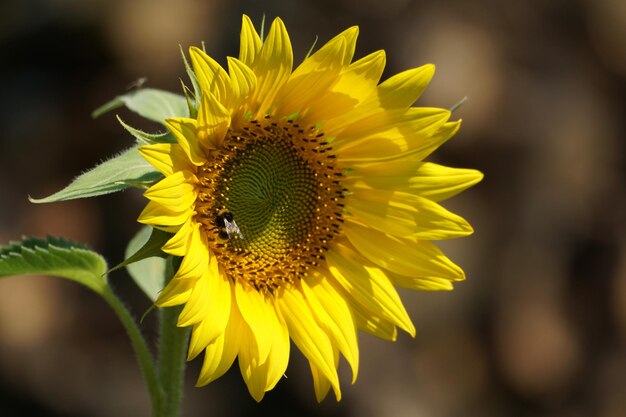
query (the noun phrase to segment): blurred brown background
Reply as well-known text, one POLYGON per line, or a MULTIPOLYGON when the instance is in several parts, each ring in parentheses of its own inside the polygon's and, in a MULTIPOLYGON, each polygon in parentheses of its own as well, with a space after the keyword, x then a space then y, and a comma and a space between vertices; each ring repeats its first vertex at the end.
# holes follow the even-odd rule
MULTIPOLYGON (((236 366, 225 377, 203 389, 192 388, 201 360, 190 364, 184 416, 239 416, 252 415, 440 417, 457 416, 626 417, 626 196, 625 192, 626 2, 619 0, 450 1, 374 0, 271 1, 183 0, 4 0, 0 5, 0 243, 28 235, 61 235, 90 244, 113 264, 121 262, 125 243, 138 229, 135 219, 145 202, 137 190, 100 198, 40 206, 28 203, 27 195, 41 197, 61 188, 78 173, 133 142, 110 114, 92 121, 90 111, 124 90, 136 79, 147 76, 148 86, 179 91, 179 77, 185 78, 178 47, 205 43, 210 54, 224 64, 226 55, 237 55, 241 12, 247 13, 256 21, 281 15, 290 32, 298 63, 318 34, 322 43, 354 23, 361 27, 357 56, 382 48, 388 52, 386 76, 429 62, 437 64, 437 75, 419 105, 449 107, 466 95, 471 99, 456 114, 465 121, 459 135, 436 153, 435 160, 447 165, 478 168, 487 175, 481 184, 447 203, 448 208, 467 217, 477 230, 473 237, 441 244, 451 258, 463 266, 469 279, 450 293, 401 293, 419 331, 415 340, 402 333, 395 344, 361 334, 361 371, 355 386, 349 383, 349 369, 341 366, 344 400, 337 405, 331 395, 322 405, 316 405, 308 368, 295 348, 287 378, 258 405, 249 397, 236 366)), ((124 331, 104 302, 76 284, 45 277, 25 277, 0 280, 0 416, 148 416, 150 404, 124 331)), ((139 317, 149 305, 124 272, 114 274, 110 281, 139 317)), ((156 129, 123 110, 122 116, 137 127, 156 129)), ((154 341, 153 321, 143 324, 146 335, 154 341)))

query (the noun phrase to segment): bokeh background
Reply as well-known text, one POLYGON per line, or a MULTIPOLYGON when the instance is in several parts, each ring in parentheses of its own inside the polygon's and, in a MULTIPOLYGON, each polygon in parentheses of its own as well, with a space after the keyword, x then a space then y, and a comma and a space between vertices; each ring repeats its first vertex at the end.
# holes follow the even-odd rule
MULTIPOLYGON (((92 199, 39 206, 28 203, 27 195, 41 197, 64 187, 75 175, 133 143, 111 113, 93 121, 89 113, 143 76, 149 86, 178 92, 184 73, 178 47, 205 43, 207 51, 223 63, 227 55, 237 56, 241 12, 247 13, 256 21, 281 15, 289 29, 298 63, 318 35, 322 43, 350 25, 361 26, 357 57, 381 48, 387 50, 386 76, 429 62, 437 64, 437 73, 419 105, 450 107, 467 95, 470 100, 454 115, 465 120, 461 131, 433 157, 446 165, 478 168, 487 175, 481 184, 445 204, 470 220, 477 232, 470 238, 442 243, 447 254, 464 268, 469 278, 450 293, 401 293, 419 332, 414 340, 403 333, 395 344, 360 335, 362 365, 357 383, 351 386, 349 368, 341 365, 344 399, 337 404, 331 394, 320 406, 315 402, 308 366, 299 353, 293 354, 286 379, 258 405, 250 398, 236 366, 225 377, 203 389, 193 388, 201 360, 190 363, 184 405, 184 416, 297 416, 416 417, 489 416, 626 417, 626 173, 624 162, 626 126, 626 2, 620 0, 440 1, 388 0, 234 0, 3 0, 0 4, 0 242, 18 239, 22 235, 61 235, 90 244, 113 264, 122 261, 125 243, 139 229, 135 220, 145 202, 138 190, 92 199)), ((149 416, 148 398, 123 328, 102 300, 75 284, 49 277, 23 277, 0 280, 0 417, 43 416, 149 416)), ((123 271, 112 275, 112 284, 138 317, 150 305, 123 271)), ((157 130, 124 110, 120 113, 133 126, 157 130)), ((150 341, 157 337, 150 316, 142 327, 150 341)))

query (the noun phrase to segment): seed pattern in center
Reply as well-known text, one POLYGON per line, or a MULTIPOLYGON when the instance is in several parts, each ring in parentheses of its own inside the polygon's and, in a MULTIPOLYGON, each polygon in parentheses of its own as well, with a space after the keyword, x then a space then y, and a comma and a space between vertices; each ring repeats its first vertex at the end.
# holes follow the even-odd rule
POLYGON ((337 165, 330 145, 318 129, 311 127, 305 129, 288 120, 275 122, 269 117, 263 120, 247 122, 241 130, 229 132, 222 147, 200 170, 201 188, 196 206, 197 220, 202 224, 212 250, 215 254, 222 269, 230 279, 247 282, 258 290, 271 292, 306 275, 322 261, 331 241, 339 232, 342 221, 342 198, 345 190, 341 186, 341 172, 337 165))

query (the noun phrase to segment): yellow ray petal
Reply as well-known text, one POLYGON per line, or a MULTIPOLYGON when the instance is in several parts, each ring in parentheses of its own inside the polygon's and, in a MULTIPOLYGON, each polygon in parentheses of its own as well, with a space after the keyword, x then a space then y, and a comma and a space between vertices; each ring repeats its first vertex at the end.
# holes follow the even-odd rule
POLYGON ((223 375, 232 365, 240 349, 242 328, 246 325, 239 313, 233 296, 231 300, 232 308, 228 323, 225 332, 212 343, 206 347, 204 360, 196 386, 200 387, 208 384, 223 375))
MULTIPOLYGON (((283 22, 280 18, 276 18, 271 25, 269 32, 254 63, 251 67, 257 76, 257 87, 254 93, 253 98, 252 110, 257 117, 263 117, 271 106, 277 93, 289 77, 292 69, 293 60, 293 56, 291 44, 288 34, 283 22)), ((241 60, 247 64, 245 60, 241 60)))
POLYGON ((240 49, 239 60, 250 67, 253 65, 261 49, 262 45, 261 39, 255 29, 253 24, 247 15, 243 15, 242 20, 242 26, 240 36, 240 49))
POLYGON ((421 95, 433 77, 435 70, 435 66, 431 64, 427 64, 420 67, 407 70, 391 77, 379 85, 373 98, 379 106, 387 109, 404 108, 411 106, 421 95))
POLYGON ((194 285, 193 280, 186 280, 172 279, 159 294, 159 295, 154 304, 160 307, 169 307, 186 303, 192 292, 194 285))
POLYGON ((397 329, 395 325, 388 320, 373 314, 364 307, 357 303, 353 305, 352 311, 355 323, 359 329, 385 340, 392 341, 397 341, 397 329))
POLYGON ((177 325, 181 327, 185 327, 195 323, 202 322, 198 329, 194 329, 194 333, 192 337, 193 343, 206 346, 215 340, 218 336, 222 334, 228 321, 231 307, 231 302, 230 285, 225 277, 219 273, 217 259, 213 256, 211 259, 209 267, 203 276, 198 280, 190 297, 179 316, 177 325))
POLYGON ((243 348, 244 342, 239 355, 239 363, 241 372, 248 387, 249 391, 255 400, 259 401, 263 398, 264 393, 274 388, 277 383, 284 374, 287 367, 289 356, 289 334, 283 322, 280 328, 280 332, 276 336, 268 357, 264 362, 260 363, 258 359, 258 352, 256 349, 256 340, 253 334, 249 331, 245 332, 249 344, 247 348, 243 348))
POLYGON ((276 114, 287 116, 295 112, 305 112, 310 103, 322 96, 335 84, 342 69, 348 65, 354 52, 358 31, 358 27, 351 27, 331 40, 296 68, 283 88, 277 98, 276 114))
POLYGON ((201 105, 198 111, 198 120, 196 133, 198 142, 205 152, 209 150, 218 148, 223 142, 227 131, 230 126, 230 112, 210 93, 203 93, 201 105))
POLYGON ((470 235, 474 231, 469 223, 461 217, 447 210, 435 202, 416 195, 403 192, 378 190, 370 190, 366 191, 356 190, 346 201, 346 207, 352 216, 345 216, 345 221, 353 221, 399 237, 409 237, 425 240, 441 240, 470 235))
POLYGON ((335 289, 328 281, 325 277, 319 275, 302 280, 302 288, 308 303, 319 322, 329 336, 346 358, 351 367, 353 375, 353 382, 357 379, 359 360, 359 353, 356 330, 348 303, 335 289))
POLYGON ((243 285, 238 282, 235 286, 235 293, 238 306, 243 318, 250 327, 258 346, 259 356, 259 363, 263 363, 266 359, 270 351, 273 341, 280 336, 280 326, 274 306, 261 294, 255 289, 248 285, 243 285))
POLYGON ((192 217, 189 217, 185 222, 174 235, 174 236, 165 243, 162 247, 162 251, 171 255, 180 257, 184 256, 190 243, 189 239, 192 231, 196 226, 192 224, 192 217))
POLYGON ((429 278, 405 276, 389 272, 388 277, 394 285, 414 290, 429 291, 448 291, 453 289, 453 282, 444 278, 429 278))
MULTIPOLYGON (((420 161, 424 159, 440 146, 452 137, 460 129, 461 120, 446 123, 430 137, 419 136, 419 145, 405 152, 385 156, 377 155, 371 155, 367 156, 353 151, 354 154, 351 158, 347 158, 346 155, 340 155, 338 159, 344 164, 349 166, 373 163, 384 163, 388 164, 393 163, 402 159, 411 158, 415 160, 420 161)), ((389 153, 388 149, 385 154, 389 153)))
POLYGON ((247 106, 244 106, 244 102, 256 88, 257 83, 257 79, 255 74, 247 65, 233 57, 227 57, 232 90, 232 97, 229 108, 232 118, 240 121, 248 110, 247 106))
POLYGON ((196 167, 191 163, 180 145, 167 143, 158 143, 160 144, 145 145, 138 148, 140 154, 152 165, 162 173, 167 176, 172 174, 176 171, 186 170, 191 172, 195 172, 196 167))
POLYGON ((244 326, 241 333, 242 337, 238 357, 238 362, 241 374, 251 396, 259 403, 264 397, 266 381, 262 374, 258 371, 261 365, 258 355, 258 347, 255 336, 252 332, 249 326, 244 326))
POLYGON ((177 212, 182 212, 187 210, 195 203, 198 193, 196 175, 189 171, 177 171, 171 175, 167 176, 152 186, 143 195, 150 200, 161 205, 167 210, 177 212))
POLYGON ((232 300, 232 294, 233 290, 227 279, 223 276, 215 271, 213 264, 215 258, 212 258, 210 267, 204 278, 206 281, 206 299, 203 301, 205 305, 204 316, 203 320, 195 324, 192 333, 189 345, 188 360, 191 360, 210 344, 215 342, 224 332, 231 314, 232 300))
POLYGON ((278 336, 274 341, 268 358, 263 365, 264 369, 262 370, 266 376, 266 391, 273 389, 278 382, 284 375, 288 365, 290 352, 290 342, 289 333, 286 325, 282 319, 279 319, 279 326, 280 332, 278 336))
POLYGON ((196 77, 203 93, 203 95, 212 94, 218 102, 224 103, 228 103, 231 98, 232 92, 229 76, 224 69, 213 59, 200 49, 196 47, 191 47, 189 51, 190 56, 196 77))
MULTIPOLYGON (((318 402, 322 402, 327 395, 331 386, 331 382, 312 362, 309 362, 310 367, 313 378, 315 395, 318 402)), ((334 390, 337 402, 341 400, 341 392, 339 386, 333 386, 333 390, 334 390)), ((339 362, 339 357, 338 353, 336 349, 334 349, 335 367, 337 367, 339 362)))
MULTIPOLYGON (((384 51, 377 51, 353 63, 344 71, 340 75, 337 81, 327 94, 322 97, 312 104, 309 112, 304 119, 304 122, 314 124, 320 121, 327 121, 330 129, 336 123, 332 120, 337 118, 341 119, 346 113, 355 108, 368 96, 374 91, 384 69, 385 63, 385 55, 384 51)), ((328 133, 334 135, 334 132, 330 131, 328 133)))
POLYGON ((308 360, 314 364, 326 378, 330 380, 332 387, 339 387, 339 382, 334 362, 334 355, 332 345, 325 331, 319 327, 313 315, 302 294, 296 289, 285 289, 282 295, 277 298, 276 302, 287 325, 291 337, 295 344, 308 360))
POLYGON ((432 163, 423 163, 418 168, 415 176, 410 179, 410 189, 417 194, 436 202, 445 200, 480 182, 484 176, 481 172, 473 169, 452 168, 432 163))
POLYGON ((190 161, 196 166, 200 166, 206 161, 206 157, 201 148, 196 136, 196 127, 197 123, 195 119, 179 118, 170 118, 165 120, 165 124, 170 130, 185 153, 190 161))
POLYGON ((427 146, 431 143, 430 137, 434 135, 447 121, 450 115, 449 110, 434 108, 411 108, 406 110, 382 112, 369 118, 367 121, 363 120, 346 127, 338 136, 333 145, 342 160, 357 161, 361 158, 383 157, 405 153, 427 146))
POLYGON ((465 278, 463 270, 447 258, 440 249, 430 242, 421 240, 395 237, 374 229, 362 226, 358 224, 346 222, 344 230, 348 239, 361 255, 381 267, 401 275, 428 278, 432 278, 458 281, 465 278))
POLYGON ((345 187, 351 190, 359 189, 366 190, 377 189, 402 191, 416 194, 436 202, 447 199, 474 185, 482 180, 483 174, 476 170, 470 169, 452 168, 428 162, 421 162, 411 154, 410 156, 396 159, 392 164, 384 163, 355 164, 351 166, 350 175, 345 178, 345 187))
POLYGON ((330 271, 336 280, 356 301, 374 314, 388 319, 406 331, 414 337, 415 329, 395 289, 382 270, 373 266, 346 246, 337 243, 335 251, 329 251, 326 255, 330 271))
POLYGON ((200 225, 196 223, 192 223, 193 227, 190 233, 187 251, 175 275, 175 279, 196 279, 200 278, 205 274, 209 267, 209 261, 210 255, 209 248, 206 236, 200 229, 200 225))
POLYGON ((150 200, 138 218, 139 223, 157 226, 179 226, 185 223, 193 213, 192 207, 179 212, 172 211, 167 209, 160 204, 159 204, 150 200))
POLYGON ((430 65, 409 70, 394 76, 377 86, 375 90, 356 107, 332 120, 330 120, 326 126, 329 135, 336 136, 347 125, 354 123, 360 124, 362 121, 366 121, 382 111, 397 110, 405 109, 413 103, 419 96, 430 80, 433 74, 434 66, 430 65))

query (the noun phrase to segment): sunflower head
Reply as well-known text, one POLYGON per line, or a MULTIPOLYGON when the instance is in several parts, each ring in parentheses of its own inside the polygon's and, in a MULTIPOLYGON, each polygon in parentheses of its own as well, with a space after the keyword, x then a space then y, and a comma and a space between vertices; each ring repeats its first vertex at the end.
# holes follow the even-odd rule
POLYGON ((358 28, 352 27, 339 34, 293 69, 291 43, 282 21, 276 18, 263 42, 248 17, 243 17, 239 58, 228 57, 226 70, 199 48, 190 48, 193 83, 198 86, 191 118, 172 118, 165 121, 177 142, 143 146, 139 152, 165 176, 144 194, 150 200, 138 220, 173 234, 162 251, 182 259, 179 269, 155 302, 162 307, 184 304, 177 325, 192 326, 189 360, 204 352, 204 362, 197 385, 205 385, 228 371, 236 358, 251 395, 258 400, 280 380, 287 367, 291 339, 309 361, 318 401, 332 388, 340 400, 337 370, 340 353, 349 362, 356 380, 359 359, 357 329, 394 341, 398 327, 413 335, 415 331, 394 286, 428 290, 452 289, 452 282, 465 278, 462 270, 448 259, 431 241, 469 235, 473 231, 467 222, 437 203, 480 181, 482 174, 474 170, 448 168, 422 160, 457 132, 460 122, 449 122, 449 110, 412 106, 434 74, 432 64, 405 71, 379 83, 386 57, 382 50, 353 61, 358 28))

